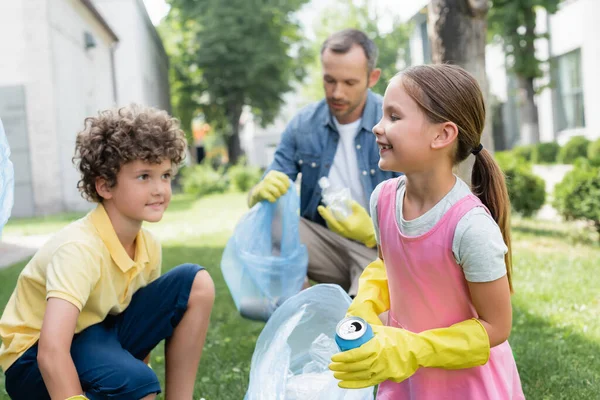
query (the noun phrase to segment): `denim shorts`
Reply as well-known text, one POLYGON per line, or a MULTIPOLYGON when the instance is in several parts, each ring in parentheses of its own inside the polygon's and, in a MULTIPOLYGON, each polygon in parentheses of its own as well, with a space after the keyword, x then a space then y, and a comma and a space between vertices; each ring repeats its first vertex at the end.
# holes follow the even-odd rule
MULTIPOLYGON (((157 376, 143 361, 152 349, 158 345, 161 340, 169 338, 182 318, 187 306, 193 280, 202 267, 191 264, 184 264, 174 268, 147 286, 138 290, 133 296, 130 304, 124 312, 118 315, 108 317, 102 322, 88 328, 74 336, 70 352, 83 389, 88 399, 139 399, 153 393, 160 393, 161 389, 157 376)), ((34 344, 5 373, 7 391, 12 400, 50 399, 37 363, 38 344, 34 344)))

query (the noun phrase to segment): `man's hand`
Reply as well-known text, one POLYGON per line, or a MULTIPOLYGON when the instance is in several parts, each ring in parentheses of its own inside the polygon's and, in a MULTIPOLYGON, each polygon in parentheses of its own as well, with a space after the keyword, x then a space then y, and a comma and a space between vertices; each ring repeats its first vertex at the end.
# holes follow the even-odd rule
POLYGON ((249 208, 253 206, 260 201, 266 200, 272 203, 274 202, 288 191, 290 184, 290 180, 286 174, 275 170, 270 170, 262 181, 257 184, 251 191, 248 201, 249 208))
POLYGON ((318 206, 318 212, 326 222, 330 230, 346 238, 361 242, 371 248, 375 247, 376 243, 374 228, 371 218, 363 207, 355 201, 350 201, 352 214, 348 217, 342 220, 336 219, 329 207, 318 206))

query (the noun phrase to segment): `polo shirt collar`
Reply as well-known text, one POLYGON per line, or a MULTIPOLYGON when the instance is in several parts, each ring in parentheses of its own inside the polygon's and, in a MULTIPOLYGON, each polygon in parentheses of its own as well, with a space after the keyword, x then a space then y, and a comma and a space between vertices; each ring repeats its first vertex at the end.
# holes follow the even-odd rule
POLYGON ((118 238, 111 221, 105 209, 102 204, 98 204, 95 210, 90 213, 90 219, 110 253, 112 259, 123 272, 126 272, 137 264, 135 263, 143 264, 149 262, 148 250, 141 230, 137 234, 135 242, 136 242, 135 261, 130 258, 126 250, 118 238))

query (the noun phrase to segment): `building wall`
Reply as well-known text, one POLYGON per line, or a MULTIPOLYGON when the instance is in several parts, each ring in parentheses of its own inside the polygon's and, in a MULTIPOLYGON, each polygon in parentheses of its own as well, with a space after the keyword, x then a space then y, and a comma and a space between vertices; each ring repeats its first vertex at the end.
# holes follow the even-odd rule
MULTIPOLYGON (((58 163, 60 167, 59 186, 64 210, 88 209, 90 205, 82 199, 76 185, 79 178, 79 174, 71 161, 74 153, 76 134, 83 129, 85 117, 95 115, 100 110, 114 106, 111 54, 112 39, 83 4, 78 0, 52 0, 53 4, 49 12, 53 78, 54 85, 59 102, 56 106, 56 134, 58 157, 58 163), (84 36, 87 31, 95 41, 95 47, 86 50, 84 36)), ((53 185, 56 189, 56 178, 53 185)))
POLYGON ((148 16, 144 6, 142 0, 93 0, 97 7, 109 22, 119 37, 120 41, 116 51, 117 100, 119 105, 125 105, 133 102, 165 109, 170 111, 170 93, 168 77, 168 59, 157 33, 148 16))
POLYGON ((110 56, 110 48, 112 39, 88 9, 78 0, 21 0, 0 2, 0 117, 4 121, 15 167, 15 205, 12 215, 19 217, 46 214, 89 207, 79 196, 76 187, 78 176, 71 162, 73 154, 76 134, 81 128, 85 117, 113 104, 110 56), (96 38, 97 48, 86 51, 84 47, 84 34, 87 30, 96 38))
POLYGON ((11 156, 15 169, 15 195, 16 199, 12 215, 24 215, 32 212, 34 208, 32 178, 29 154, 28 124, 26 116, 27 105, 26 100, 25 85, 28 80, 26 54, 23 50, 27 45, 24 21, 26 4, 20 1, 6 1, 0 3, 0 118, 2 118, 11 150, 11 156))
POLYGON ((11 117, 6 127, 9 144, 14 147, 13 156, 15 163, 15 179, 16 183, 14 216, 32 215, 38 210, 45 212, 60 211, 60 193, 51 182, 59 173, 56 140, 56 122, 54 112, 54 88, 52 82, 50 42, 47 0, 24 0, 15 2, 0 2, 0 47, 3 61, 0 65, 0 87, 5 91, 13 92, 15 97, 3 97, 4 113, 9 113, 11 117))
MULTIPOLYGON (((564 3, 556 14, 550 17, 549 25, 551 42, 550 47, 551 56, 554 57, 562 55, 576 49, 581 49, 581 68, 584 103, 585 127, 580 130, 565 131, 556 133, 556 138, 562 143, 575 134, 583 134, 591 139, 600 138, 600 87, 600 43, 598 39, 600 35, 600 25, 597 20, 600 15, 600 2, 596 0, 577 0, 564 3)), ((547 129, 544 134, 545 139, 552 135, 547 129)))

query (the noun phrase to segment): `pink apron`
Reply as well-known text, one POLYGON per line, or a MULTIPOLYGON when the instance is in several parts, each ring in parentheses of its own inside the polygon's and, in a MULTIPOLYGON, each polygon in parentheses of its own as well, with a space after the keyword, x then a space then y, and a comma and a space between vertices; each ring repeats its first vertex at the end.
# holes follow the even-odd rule
MULTIPOLYGON (((453 257, 452 246, 455 229, 460 219, 474 207, 485 207, 478 198, 471 194, 462 199, 451 208, 431 230, 421 236, 409 237, 401 233, 396 221, 396 197, 398 178, 387 181, 382 188, 378 201, 378 217, 381 239, 381 246, 387 272, 391 306, 387 325, 405 329, 415 333, 436 328, 448 327, 456 323, 478 316, 472 303, 464 273, 453 257)), ((386 381, 379 385, 377 400, 499 400, 524 399, 516 364, 509 343, 505 342, 491 349, 489 362, 482 366, 459 370, 448 370, 437 368, 421 368, 410 378, 400 383, 386 381)))

